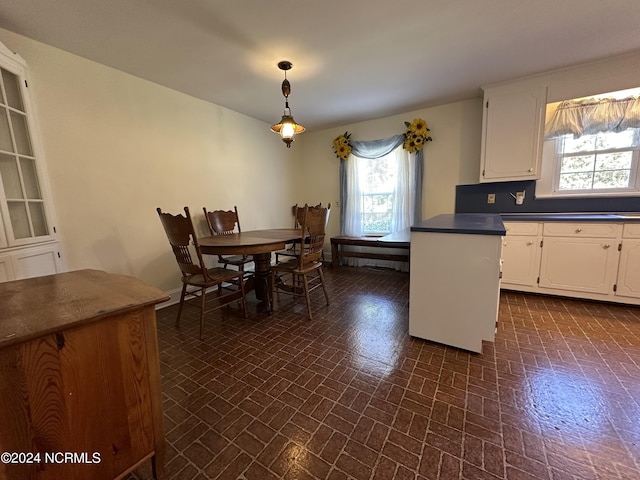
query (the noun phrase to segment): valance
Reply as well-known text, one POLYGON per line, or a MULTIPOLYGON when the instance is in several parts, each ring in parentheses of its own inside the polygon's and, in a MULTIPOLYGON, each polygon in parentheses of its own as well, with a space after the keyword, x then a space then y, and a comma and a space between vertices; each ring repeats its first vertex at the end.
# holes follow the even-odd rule
POLYGON ((640 97, 629 97, 622 99, 616 99, 610 98, 598 100, 594 99, 561 102, 553 116, 545 126, 545 138, 551 138, 571 134, 577 139, 581 136, 603 132, 620 132, 628 128, 640 128, 640 97))

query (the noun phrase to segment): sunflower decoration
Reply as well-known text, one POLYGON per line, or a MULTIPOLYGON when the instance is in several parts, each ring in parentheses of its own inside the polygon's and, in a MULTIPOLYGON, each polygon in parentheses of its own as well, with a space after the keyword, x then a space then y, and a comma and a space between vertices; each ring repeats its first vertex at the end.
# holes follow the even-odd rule
POLYGON ((346 131, 344 134, 337 137, 333 140, 333 148, 335 153, 337 157, 343 160, 347 160, 348 157, 351 152, 351 146, 349 141, 351 134, 346 131))
POLYGON ((427 141, 432 141, 430 134, 430 130, 427 125, 427 123, 423 119, 417 118, 412 123, 404 122, 407 129, 404 135, 405 137, 403 148, 411 152, 416 152, 421 150, 427 141))

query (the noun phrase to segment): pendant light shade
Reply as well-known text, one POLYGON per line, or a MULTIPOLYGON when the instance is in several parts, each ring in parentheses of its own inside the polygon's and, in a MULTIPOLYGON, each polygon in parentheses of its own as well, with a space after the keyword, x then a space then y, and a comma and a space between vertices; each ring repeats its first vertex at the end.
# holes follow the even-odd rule
POLYGON ((280 122, 272 126, 271 130, 275 133, 279 134, 289 149, 294 139, 295 135, 302 133, 306 130, 302 125, 296 123, 292 115, 288 102, 288 97, 291 91, 291 87, 289 82, 286 77, 286 71, 292 68, 291 62, 285 61, 278 62, 278 67, 285 72, 285 78, 282 83, 282 92, 285 99, 285 107, 283 115, 280 122))

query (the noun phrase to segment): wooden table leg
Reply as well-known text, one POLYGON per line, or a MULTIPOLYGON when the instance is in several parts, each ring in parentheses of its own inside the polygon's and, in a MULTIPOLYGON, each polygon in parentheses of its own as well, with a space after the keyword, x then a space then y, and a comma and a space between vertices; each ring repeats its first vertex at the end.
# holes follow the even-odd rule
POLYGON ((255 267, 255 276, 256 280, 255 285, 255 293, 257 299, 267 302, 267 306, 269 311, 270 297, 269 279, 271 260, 271 252, 266 252, 268 253, 254 254, 253 256, 255 267))

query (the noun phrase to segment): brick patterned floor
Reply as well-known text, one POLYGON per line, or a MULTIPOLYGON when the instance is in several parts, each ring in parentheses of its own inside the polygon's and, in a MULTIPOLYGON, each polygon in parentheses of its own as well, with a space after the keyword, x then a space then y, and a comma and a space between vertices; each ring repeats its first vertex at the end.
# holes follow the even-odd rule
MULTIPOLYGON (((242 320, 234 311, 217 311, 206 321, 204 342, 198 341, 197 307, 184 311, 182 331, 174 330, 175 306, 159 311, 158 320, 167 446, 166 479, 386 479, 542 479, 640 479, 640 308, 506 292, 501 295, 498 331, 494 345, 487 342, 479 355, 408 337, 408 274, 364 268, 325 268, 332 306, 324 307, 321 292, 317 291, 313 322, 307 319, 304 304, 293 304, 287 299, 273 316, 257 315, 255 299, 249 303, 251 318, 242 320)), ((150 479, 150 468, 144 465, 130 479, 150 479)))

